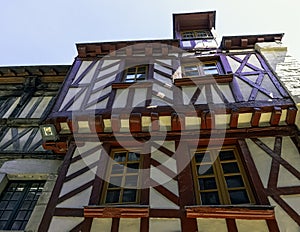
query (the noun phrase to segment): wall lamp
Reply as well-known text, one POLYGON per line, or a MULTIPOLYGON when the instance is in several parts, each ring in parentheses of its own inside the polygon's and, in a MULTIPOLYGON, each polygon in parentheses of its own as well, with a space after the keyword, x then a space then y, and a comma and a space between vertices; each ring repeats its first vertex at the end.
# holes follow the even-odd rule
POLYGON ((44 141, 55 141, 59 139, 59 137, 56 130, 55 126, 51 124, 43 124, 45 125, 40 125, 40 129, 42 137, 44 141))

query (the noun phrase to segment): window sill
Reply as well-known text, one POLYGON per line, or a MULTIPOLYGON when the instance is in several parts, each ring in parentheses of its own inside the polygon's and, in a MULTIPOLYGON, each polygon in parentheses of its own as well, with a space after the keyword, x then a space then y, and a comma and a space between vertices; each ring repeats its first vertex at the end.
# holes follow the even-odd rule
POLYGON ((174 80, 174 84, 177 86, 181 86, 198 85, 206 84, 221 83, 227 83, 232 82, 233 76, 233 74, 229 74, 225 75, 216 75, 210 76, 212 75, 193 77, 185 77, 177 79, 174 80))
POLYGON ((269 220, 275 219, 275 214, 273 206, 261 205, 227 205, 209 206, 198 205, 194 206, 185 206, 187 218, 218 218, 241 219, 248 219, 252 220, 259 219, 269 220))
POLYGON ((89 218, 93 217, 94 218, 138 218, 149 217, 149 206, 147 205, 100 205, 98 206, 88 206, 84 207, 84 217, 89 218))
POLYGON ((113 83, 112 86, 113 89, 119 89, 136 88, 147 88, 152 87, 152 84, 154 83, 147 81, 144 81, 140 82, 135 82, 129 83, 123 82, 113 83))

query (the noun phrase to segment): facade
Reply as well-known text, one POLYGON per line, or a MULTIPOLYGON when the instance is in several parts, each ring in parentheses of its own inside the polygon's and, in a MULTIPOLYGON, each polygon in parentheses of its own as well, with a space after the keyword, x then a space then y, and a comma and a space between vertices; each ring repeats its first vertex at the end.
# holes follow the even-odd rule
POLYGON ((54 102, 61 84, 65 77, 70 66, 30 66, 22 67, 0 67, 0 166, 0 230, 18 230, 37 231, 39 223, 40 223, 54 185, 57 175, 58 169, 61 164, 63 157, 45 149, 42 146, 43 140, 39 130, 39 126, 47 117, 54 102))
MULTIPOLYGON (((237 231, 300 231, 300 142, 299 137, 300 119, 297 113, 300 106, 300 64, 287 55, 287 49, 281 42, 283 34, 224 36, 218 45, 214 32, 216 13, 212 12, 173 14, 173 39, 165 40, 107 42, 77 44, 78 55, 67 73, 67 67, 51 67, 56 71, 51 78, 40 68, 39 82, 30 81, 32 74, 27 78, 22 73, 22 87, 18 96, 6 92, 1 103, 2 133, 0 148, 6 160, 0 169, 1 175, 2 204, 8 207, 10 201, 3 198, 4 194, 14 194, 15 188, 9 187, 8 180, 27 175, 46 182, 29 183, 27 192, 36 191, 39 198, 28 223, 24 222, 25 230, 32 231, 237 231), (25 107, 20 94, 29 94, 42 98, 25 107), (19 166, 25 167, 39 167, 35 174, 25 170, 17 174, 8 172, 19 166), (37 135, 23 130, 38 130, 39 126, 43 140, 41 149, 41 137, 34 139, 37 135), (62 79, 60 75, 67 75, 57 95, 56 91, 62 79), (57 96, 46 101, 45 96, 57 96), (31 141, 38 141, 36 146, 31 141)), ((9 68, 15 74, 14 81, 18 81, 17 69, 9 68)), ((7 223, 2 209, 1 223, 7 223)), ((15 214, 18 219, 22 206, 15 214)))

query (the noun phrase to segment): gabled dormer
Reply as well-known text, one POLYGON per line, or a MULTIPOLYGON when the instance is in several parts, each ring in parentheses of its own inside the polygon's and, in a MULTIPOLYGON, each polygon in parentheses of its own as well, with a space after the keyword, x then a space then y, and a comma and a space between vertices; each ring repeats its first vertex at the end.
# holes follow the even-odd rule
POLYGON ((216 49, 217 45, 213 31, 215 27, 215 19, 216 11, 212 11, 208 12, 192 13, 177 14, 173 14, 173 35, 174 39, 181 39, 181 48, 188 50, 201 50, 216 49))

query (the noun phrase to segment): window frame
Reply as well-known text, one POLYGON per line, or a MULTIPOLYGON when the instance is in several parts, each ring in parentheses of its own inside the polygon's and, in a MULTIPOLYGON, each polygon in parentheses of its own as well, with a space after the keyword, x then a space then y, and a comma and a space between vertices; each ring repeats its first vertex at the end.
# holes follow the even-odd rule
POLYGON ((217 75, 218 76, 223 74, 223 70, 219 61, 217 60, 205 61, 201 61, 201 59, 198 63, 194 62, 191 63, 185 62, 181 64, 182 68, 182 77, 185 78, 195 78, 199 77, 201 78, 212 75, 213 76, 217 75), (217 71, 217 73, 216 73, 208 74, 210 73, 205 73, 205 66, 208 65, 214 65, 214 66, 217 71), (186 70, 185 72, 185 67, 191 67, 193 66, 196 68, 194 72, 197 71, 198 73, 198 75, 187 75, 186 70))
POLYGON ((149 65, 145 64, 141 64, 139 65, 129 66, 124 70, 124 74, 122 76, 122 83, 127 83, 129 84, 134 83, 139 83, 147 81, 149 78, 149 65), (145 69, 145 73, 139 73, 146 76, 142 79, 137 78, 138 73, 139 74, 138 70, 142 68, 145 69), (135 69, 135 73, 134 71, 131 75, 134 75, 134 78, 127 79, 127 75, 129 75, 128 73, 130 69, 135 69), (134 80, 132 81, 125 81, 127 80, 134 80))
MULTIPOLYGON (((191 154, 192 156, 192 170, 193 176, 194 188, 196 199, 197 204, 202 205, 209 205, 201 203, 201 192, 213 192, 213 190, 217 190, 218 195, 219 199, 219 204, 215 205, 250 205, 257 204, 253 194, 253 189, 247 177, 246 171, 243 163, 239 154, 239 150, 234 146, 225 146, 221 148, 213 148, 209 149, 210 154, 208 154, 216 160, 212 159, 211 158, 212 162, 213 174, 209 175, 201 175, 207 177, 214 177, 216 184, 216 189, 206 190, 201 190, 199 184, 198 179, 202 176, 197 174, 197 166, 203 162, 196 162, 195 153, 204 153, 208 151, 204 148, 198 148, 195 152, 191 154), (247 194, 248 200, 249 198, 249 203, 236 203, 232 204, 230 198, 229 191, 234 191, 237 190, 245 190, 247 194), (225 176, 241 176, 243 181, 244 187, 227 187, 225 176), (239 173, 235 172, 225 174, 221 165, 226 162, 230 163, 231 162, 236 162, 239 169, 239 173), (221 151, 233 151, 235 159, 226 161, 220 161, 220 158, 218 154, 221 151)), ((209 164, 209 162, 206 163, 209 164)))
POLYGON ((102 188, 102 192, 100 202, 103 205, 132 205, 139 204, 141 199, 141 188, 140 188, 142 181, 142 173, 141 171, 143 163, 143 155, 141 155, 140 150, 141 149, 131 149, 129 150, 118 148, 114 149, 112 149, 110 153, 110 159, 107 166, 106 176, 106 180, 110 179, 112 177, 122 177, 121 182, 121 186, 113 187, 110 187, 110 183, 106 181, 104 183, 102 188), (112 169, 113 165, 118 165, 118 163, 122 163, 126 164, 126 165, 122 165, 127 168, 127 163, 128 164, 139 163, 139 167, 137 172, 128 174, 129 173, 125 172, 124 173, 125 167, 122 174, 120 174, 116 173, 112 174, 112 169), (123 202, 122 199, 124 192, 127 189, 132 189, 136 190, 136 194, 135 201, 129 202, 123 202), (107 194, 109 189, 116 190, 120 190, 119 198, 119 202, 106 202, 107 194), (125 183, 126 177, 130 176, 134 176, 136 175, 137 177, 137 183, 136 188, 132 187, 133 188, 122 186, 125 183), (124 153, 122 152, 126 152, 126 158, 125 162, 121 161, 122 162, 117 162, 113 160, 115 154, 118 153, 124 153), (140 157, 138 162, 130 161, 128 163, 128 154, 132 152, 133 153, 137 153, 141 156, 140 157))
POLYGON ((45 185, 46 181, 40 180, 9 180, 0 195, 0 204, 7 201, 6 206, 0 210, 0 221, 6 221, 3 230, 24 230, 26 227, 31 217, 38 200, 42 193, 45 185), (21 184, 25 184, 24 191, 10 191, 10 185, 17 184, 16 189, 21 184), (11 211, 11 213, 7 220, 2 220, 2 216, 6 211, 11 211), (11 201, 16 201, 16 206, 12 209, 6 208, 9 206, 9 202, 13 202, 11 201), (24 202, 29 200, 30 208, 22 209, 24 202), (23 211, 25 212, 24 219, 18 219, 18 214, 23 211), (34 199, 26 199, 30 192, 34 192, 34 199), (16 221, 22 222, 18 228, 13 228, 13 226, 16 221), (38 184, 38 189, 35 191, 30 191, 34 184, 38 184), (6 193, 12 193, 9 199, 3 199, 6 193), (14 195, 16 192, 21 194, 17 199, 13 199, 14 195), (35 198, 38 194, 38 196, 35 200, 35 198))

